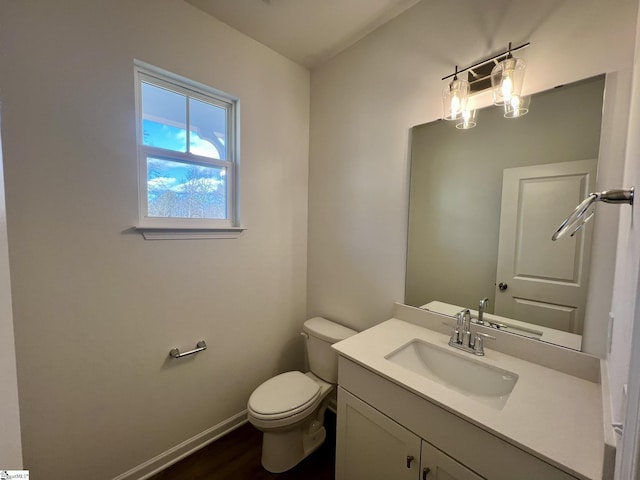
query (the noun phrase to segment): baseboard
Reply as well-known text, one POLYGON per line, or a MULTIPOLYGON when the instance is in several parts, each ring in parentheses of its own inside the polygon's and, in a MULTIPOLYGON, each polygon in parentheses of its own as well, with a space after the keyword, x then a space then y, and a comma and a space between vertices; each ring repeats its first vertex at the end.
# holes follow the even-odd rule
POLYGON ((230 432, 247 422, 247 409, 179 444, 149 460, 112 479, 115 480, 145 480, 156 474, 189 455, 230 432))

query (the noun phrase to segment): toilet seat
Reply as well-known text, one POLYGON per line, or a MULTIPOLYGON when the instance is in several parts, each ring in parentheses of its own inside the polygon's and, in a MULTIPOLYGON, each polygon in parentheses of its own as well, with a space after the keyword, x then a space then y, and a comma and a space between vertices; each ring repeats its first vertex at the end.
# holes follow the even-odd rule
POLYGON ((291 371, 276 376, 264 382, 253 392, 248 402, 248 409, 254 418, 262 420, 277 420, 293 416, 315 406, 317 400, 321 394, 321 387, 316 381, 299 371, 291 371))

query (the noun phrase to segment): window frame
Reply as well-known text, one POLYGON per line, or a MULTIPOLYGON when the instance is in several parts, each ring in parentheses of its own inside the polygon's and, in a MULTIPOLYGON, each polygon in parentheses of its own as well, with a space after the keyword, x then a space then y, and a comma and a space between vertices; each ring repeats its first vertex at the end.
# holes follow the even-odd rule
POLYGON ((211 232, 213 237, 220 236, 227 238, 236 236, 245 229, 239 225, 239 99, 219 90, 142 62, 135 60, 134 65, 136 120, 137 168, 138 176, 138 229, 148 238, 208 238, 202 233, 211 232), (226 219, 168 217, 152 217, 148 215, 148 157, 200 166, 225 168, 226 206, 226 219), (144 144, 143 135, 142 83, 144 82, 185 96, 186 128, 186 152, 182 152, 144 144), (191 119, 189 117, 189 98, 226 109, 226 125, 225 160, 202 156, 190 152, 191 119), (190 231, 195 234, 189 236, 190 231))

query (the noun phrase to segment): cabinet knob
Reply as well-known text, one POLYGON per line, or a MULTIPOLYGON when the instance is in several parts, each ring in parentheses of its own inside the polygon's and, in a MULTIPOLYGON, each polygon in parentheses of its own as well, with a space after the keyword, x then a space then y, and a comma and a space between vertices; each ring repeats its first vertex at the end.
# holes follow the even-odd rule
POLYGON ((502 282, 500 283, 499 283, 498 287, 500 291, 506 291, 508 287, 508 284, 502 282))
POLYGON ((406 458, 406 467, 409 468, 411 467, 411 463, 414 459, 414 456, 410 455, 409 454, 406 458))
POLYGON ((422 475, 422 480, 427 480, 428 475, 430 472, 431 471, 430 468, 423 468, 422 475))

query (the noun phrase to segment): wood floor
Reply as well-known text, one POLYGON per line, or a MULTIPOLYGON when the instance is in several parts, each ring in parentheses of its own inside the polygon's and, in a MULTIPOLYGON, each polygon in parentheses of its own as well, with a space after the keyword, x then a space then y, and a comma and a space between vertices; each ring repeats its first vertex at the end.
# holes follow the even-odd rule
POLYGON ((149 479, 150 480, 246 480, 333 480, 335 476, 335 442, 336 418, 334 412, 326 411, 325 426, 327 430, 327 438, 322 446, 290 471, 280 474, 272 474, 263 469, 260 462, 262 434, 251 425, 247 423, 149 479))

